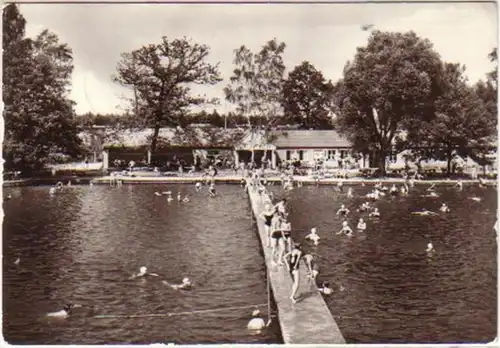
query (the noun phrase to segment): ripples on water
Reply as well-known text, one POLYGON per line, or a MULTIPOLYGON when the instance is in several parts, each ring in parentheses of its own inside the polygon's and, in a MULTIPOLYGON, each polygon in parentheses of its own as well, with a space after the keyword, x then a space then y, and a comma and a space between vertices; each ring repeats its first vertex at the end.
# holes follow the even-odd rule
POLYGON ((4 337, 9 343, 38 344, 86 344, 175 342, 179 344, 196 343, 271 343, 281 341, 277 323, 258 337, 245 330, 252 309, 157 318, 97 319, 92 316, 103 314, 144 314, 188 311, 266 303, 265 267, 256 233, 250 219, 250 208, 244 193, 239 186, 219 186, 217 198, 209 198, 207 191, 196 193, 193 186, 179 185, 160 186, 150 185, 129 185, 118 188, 99 186, 73 186, 51 198, 46 187, 7 188, 5 193, 14 197, 4 203, 4 219, 3 234, 4 256, 3 273, 4 337), (157 278, 129 280, 130 275, 144 265, 170 282, 178 283, 187 275, 198 285, 191 291, 176 291, 164 286, 157 278), (83 304, 84 308, 76 309, 73 315, 64 320, 51 321, 44 317, 45 313, 58 310, 67 302, 83 304), (175 194, 179 190, 192 199, 187 203, 167 202, 165 197, 155 197, 153 192, 171 190, 175 194), (13 264, 17 257, 22 258, 19 267, 13 264))
MULTIPOLYGON (((329 280, 336 291, 326 301, 347 341, 369 343, 431 343, 488 342, 496 336, 497 320, 497 248, 494 229, 497 207, 497 193, 495 188, 483 189, 467 186, 460 192, 450 186, 437 187, 437 192, 442 196, 437 199, 423 197, 426 186, 417 186, 405 197, 384 197, 374 205, 382 212, 379 221, 368 219, 367 214, 356 213, 356 209, 366 198, 360 196, 366 194, 372 187, 353 186, 355 197, 348 200, 345 193, 338 193, 334 187, 305 186, 280 195, 288 197, 295 239, 301 242, 311 227, 316 226, 322 239, 318 247, 307 245, 306 250, 316 253, 320 268, 318 281, 329 280), (367 232, 351 238, 334 234, 340 230, 342 218, 335 215, 342 202, 352 211, 347 221, 354 230, 360 216, 367 220, 367 232), (449 204, 451 212, 437 216, 415 216, 409 212, 424 208, 437 212, 442 202, 449 204), (431 240, 437 253, 431 259, 426 256, 425 247, 431 240), (481 197, 482 201, 478 202, 468 199, 473 196, 481 197), (346 291, 338 290, 342 284, 346 291)), ((276 186, 273 191, 280 192, 276 186)))

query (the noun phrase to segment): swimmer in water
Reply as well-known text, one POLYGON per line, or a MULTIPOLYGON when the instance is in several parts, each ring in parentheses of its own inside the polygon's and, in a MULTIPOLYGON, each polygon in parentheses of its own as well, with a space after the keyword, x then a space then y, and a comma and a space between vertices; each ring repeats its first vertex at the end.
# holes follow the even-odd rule
POLYGON ((347 197, 349 198, 353 198, 353 191, 351 187, 349 187, 347 191, 347 197))
POLYGON ((189 278, 186 277, 182 279, 182 283, 180 284, 171 284, 168 282, 164 280, 162 283, 171 287, 172 289, 177 290, 186 290, 191 289, 193 285, 189 278))
POLYGON ((349 213, 349 209, 346 208, 344 204, 342 204, 340 208, 337 212, 336 215, 337 215, 341 214, 339 215, 347 216, 349 213))
POLYGON ((317 230, 314 226, 314 228, 312 228, 310 234, 306 235, 305 239, 307 240, 311 240, 316 246, 320 243, 319 242, 320 237, 316 234, 317 230))
POLYGON ((212 181, 212 183, 210 183, 209 189, 209 193, 211 197, 216 197, 216 194, 215 185, 212 181))
POLYGON ((369 217, 373 217, 376 218, 380 217, 380 213, 378 209, 379 208, 374 208, 374 211, 369 214, 369 217))
POLYGON ((15 265, 19 265, 20 263, 20 258, 17 258, 15 262, 14 263, 15 265))
POLYGON ((343 183, 344 182, 340 181, 338 182, 337 183, 337 188, 339 191, 343 191, 343 183))
POLYGON ((182 201, 185 203, 190 202, 189 198, 186 196, 185 196, 182 201))
POLYGON ((321 286, 318 290, 319 291, 323 294, 326 295, 330 295, 334 292, 333 291, 330 287, 330 285, 328 281, 324 281, 321 286))
POLYGON ((181 193, 179 191, 177 194, 177 201, 180 203, 182 199, 181 193))
POLYGON ((434 191, 430 191, 427 195, 423 195, 423 197, 439 197, 439 195, 434 191))
POLYGON ((162 196, 162 194, 158 192, 153 193, 156 195, 154 196, 162 196))
POLYGON ((427 191, 434 191, 435 187, 436 184, 434 182, 428 189, 427 187, 427 191))
POLYGON ((435 250, 433 246, 432 242, 429 242, 427 245, 427 247, 426 252, 429 253, 434 253, 435 251, 435 250))
POLYGON ((479 187, 481 188, 485 188, 487 187, 486 182, 484 178, 479 178, 479 187))
POLYGON ((447 213, 445 212, 450 212, 450 210, 446 203, 442 203, 442 204, 439 210, 442 212, 447 213))
POLYGON ((437 215, 437 213, 424 209, 421 211, 412 212, 412 214, 416 215, 425 216, 433 215, 437 215))
POLYGON ((75 304, 66 304, 63 308, 63 309, 57 312, 46 313, 48 317, 53 317, 64 318, 70 315, 72 311, 73 308, 81 307, 81 305, 75 304))
POLYGON ((474 201, 479 202, 481 201, 481 198, 477 197, 470 197, 470 199, 474 201))
POLYGON ((197 192, 201 191, 202 187, 202 186, 201 182, 196 182, 195 184, 195 188, 197 192))
POLYGON ((150 273, 147 271, 147 267, 144 267, 144 266, 140 268, 139 273, 132 275, 130 279, 140 278, 142 277, 149 276, 153 276, 158 277, 159 275, 155 273, 150 273))
POLYGON ((463 190, 463 184, 462 180, 458 180, 454 187, 458 188, 459 190, 463 190))
POLYGON ((342 234, 342 233, 348 236, 352 236, 353 232, 351 228, 348 226, 348 222, 347 221, 343 221, 342 223, 342 227, 340 231, 335 234, 342 234))
POLYGON ((394 196, 398 194, 398 190, 395 184, 394 183, 390 189, 390 194, 394 196))
POLYGON ((366 229, 366 222, 364 222, 363 218, 360 218, 357 225, 357 230, 360 232, 364 232, 366 229))
POLYGON ((269 326, 271 321, 269 320, 267 324, 264 321, 260 316, 261 312, 257 309, 252 312, 252 319, 249 321, 247 325, 247 329, 250 330, 259 332, 266 327, 269 326))
POLYGON ((315 261, 314 263, 314 259, 313 255, 309 254, 305 254, 303 257, 305 263, 309 272, 309 274, 308 276, 314 281, 319 273, 319 267, 315 261))

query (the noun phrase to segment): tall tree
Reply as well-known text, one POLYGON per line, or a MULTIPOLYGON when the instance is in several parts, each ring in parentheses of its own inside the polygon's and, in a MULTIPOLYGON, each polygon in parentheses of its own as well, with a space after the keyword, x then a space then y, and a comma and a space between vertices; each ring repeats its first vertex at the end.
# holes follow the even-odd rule
POLYGON ((489 55, 489 59, 494 65, 494 69, 488 73, 486 81, 479 81, 475 86, 476 92, 484 103, 489 113, 491 118, 497 119, 498 109, 498 80, 497 73, 498 65, 497 50, 495 47, 489 55))
POLYGON ((5 107, 4 111, 5 127, 4 153, 7 167, 26 170, 41 168, 55 156, 62 154, 76 156, 80 153, 81 145, 74 117, 73 102, 68 99, 70 81, 73 68, 71 49, 65 44, 60 43, 56 35, 45 30, 33 39, 25 37, 25 20, 15 4, 9 4, 3 11, 3 49, 4 68, 3 75, 4 89, 3 96, 5 107))
POLYGON ((245 116, 250 127, 254 126, 251 122, 252 119, 257 119, 266 122, 257 126, 268 127, 282 114, 281 102, 285 68, 282 56, 286 47, 285 43, 273 39, 265 44, 258 53, 253 53, 247 46, 242 46, 234 51, 235 57, 233 62, 236 66, 230 79, 230 82, 224 90, 226 96, 226 100, 236 105, 238 113, 245 116))
POLYGON ((337 102, 339 113, 336 123, 340 131, 350 139, 357 150, 364 153, 369 152, 377 158, 380 171, 384 176, 386 167, 386 156, 392 148, 395 136, 404 130, 406 119, 424 119, 427 115, 432 114, 434 94, 437 88, 436 80, 439 76, 440 58, 429 40, 418 37, 414 32, 400 33, 373 31, 366 46, 358 48, 353 61, 346 64, 343 77, 338 86, 337 102))
POLYGON ((117 67, 117 72, 113 79, 117 83, 128 88, 133 92, 133 96, 130 100, 131 108, 139 127, 153 129, 150 148, 153 154, 156 150, 160 128, 167 126, 174 127, 181 126, 186 114, 190 107, 206 104, 216 104, 217 100, 198 95, 193 95, 190 88, 194 85, 215 85, 221 81, 218 64, 214 65, 207 62, 210 51, 208 46, 195 43, 186 38, 176 39, 169 41, 167 37, 163 37, 160 43, 147 45, 128 53, 123 53, 117 67))
POLYGON ((455 154, 469 155, 473 153, 480 147, 488 146, 489 140, 495 129, 495 121, 491 118, 487 109, 473 88, 469 86, 464 75, 465 67, 458 64, 444 63, 441 81, 441 92, 435 102, 436 110, 432 120, 420 123, 420 140, 416 147, 425 151, 424 157, 438 159, 445 159, 447 163, 447 172, 451 173, 451 164, 455 154))
POLYGON ((285 117, 305 129, 332 129, 333 95, 334 87, 332 83, 324 78, 323 74, 307 61, 303 61, 301 65, 297 66, 289 73, 288 77, 283 86, 283 97, 282 104, 284 109, 285 117))

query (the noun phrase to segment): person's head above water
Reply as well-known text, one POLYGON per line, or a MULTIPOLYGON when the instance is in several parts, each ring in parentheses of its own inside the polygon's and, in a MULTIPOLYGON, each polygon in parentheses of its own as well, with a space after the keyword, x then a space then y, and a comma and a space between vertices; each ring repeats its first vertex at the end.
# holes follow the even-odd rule
POLYGON ((186 278, 183 278, 182 283, 185 284, 189 284, 190 283, 190 279, 188 277, 184 277, 186 278))
POLYGON ((344 227, 348 225, 348 222, 347 221, 343 221, 342 224, 343 228, 344 227))
POLYGON ((360 218, 359 221, 359 223, 363 223, 364 222, 363 218, 360 218))
POLYGON ((260 315, 260 311, 259 309, 255 309, 252 313, 253 318, 254 317, 258 317, 260 315))
POLYGON ((311 233, 315 234, 317 232, 317 228, 315 227, 314 226, 311 230, 311 233))
POLYGON ((147 271, 147 267, 144 267, 144 266, 140 268, 140 272, 141 274, 145 274, 147 271))

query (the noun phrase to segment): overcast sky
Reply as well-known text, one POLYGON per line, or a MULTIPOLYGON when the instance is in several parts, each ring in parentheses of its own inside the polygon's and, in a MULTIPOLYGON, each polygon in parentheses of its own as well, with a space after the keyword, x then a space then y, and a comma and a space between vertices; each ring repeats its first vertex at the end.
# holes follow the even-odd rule
POLYGON ((274 37, 287 44, 284 59, 288 71, 305 60, 309 61, 329 79, 336 81, 341 77, 344 64, 354 56, 356 47, 366 44, 369 33, 361 30, 361 25, 372 24, 380 30, 403 31, 411 30, 433 42, 436 50, 445 61, 465 63, 470 81, 475 82, 482 78, 492 67, 487 58, 488 53, 497 45, 497 10, 494 4, 369 4, 285 5, 272 4, 264 5, 175 5, 171 4, 117 5, 94 4, 78 5, 59 4, 55 5, 21 5, 21 11, 27 20, 27 34, 32 37, 45 28, 54 32, 73 49, 75 69, 73 75, 71 98, 77 102, 76 113, 94 112, 109 113, 123 111, 124 105, 120 98, 126 91, 112 83, 110 77, 114 72, 121 53, 136 49, 145 44, 158 43, 163 35, 172 38, 186 36, 211 47, 210 62, 220 62, 220 69, 225 81, 211 88, 196 90, 221 99, 221 106, 217 108, 223 112, 231 107, 224 102, 223 89, 232 73, 233 50, 243 44, 255 50, 274 37))

